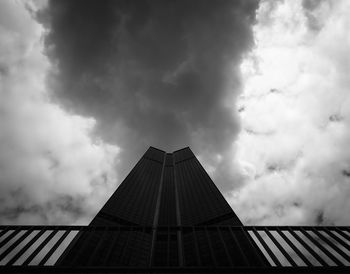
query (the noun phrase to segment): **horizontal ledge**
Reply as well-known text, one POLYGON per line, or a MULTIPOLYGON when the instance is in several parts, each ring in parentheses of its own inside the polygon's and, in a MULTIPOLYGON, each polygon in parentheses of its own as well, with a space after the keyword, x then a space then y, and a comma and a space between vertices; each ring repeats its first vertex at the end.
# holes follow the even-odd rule
POLYGON ((349 273, 350 267, 335 267, 331 266, 327 267, 253 267, 219 267, 215 268, 209 267, 151 267, 147 268, 143 267, 70 267, 48 266, 0 266, 0 272, 3 273, 349 273))
POLYGON ((218 225, 204 225, 182 226, 154 226, 132 225, 109 226, 79 225, 0 225, 0 231, 5 229, 10 230, 14 230, 18 229, 23 230, 32 229, 61 230, 80 230, 78 229, 87 230, 94 230, 107 229, 134 228, 141 229, 139 228, 152 229, 170 229, 205 228, 225 228, 229 227, 233 229, 240 229, 251 230, 254 228, 257 230, 262 230, 266 229, 271 230, 281 229, 279 230, 290 229, 294 230, 305 229, 314 229, 318 230, 327 229, 350 229, 350 226, 248 226, 218 225))

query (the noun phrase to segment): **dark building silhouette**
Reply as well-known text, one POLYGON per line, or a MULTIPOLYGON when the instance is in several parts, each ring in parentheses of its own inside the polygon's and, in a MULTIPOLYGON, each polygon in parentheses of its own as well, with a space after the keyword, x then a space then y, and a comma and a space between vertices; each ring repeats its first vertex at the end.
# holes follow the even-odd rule
POLYGON ((267 261, 248 234, 243 231, 241 222, 192 152, 189 147, 169 153, 150 147, 125 179, 92 221, 89 225, 97 228, 94 234, 90 231, 80 232, 61 257, 57 264, 63 266, 138 266, 145 267, 168 266, 205 267, 224 266, 267 266, 267 261))
POLYGON ((0 273, 184 273, 350 273, 350 227, 344 226, 243 226, 190 149, 185 148, 169 154, 151 146, 88 226, 0 226, 0 273))
POLYGON ((96 216, 93 220, 90 225, 125 225, 158 226, 193 225, 225 224, 236 225, 243 225, 189 148, 184 148, 173 153, 169 153, 150 147, 137 164, 96 216))

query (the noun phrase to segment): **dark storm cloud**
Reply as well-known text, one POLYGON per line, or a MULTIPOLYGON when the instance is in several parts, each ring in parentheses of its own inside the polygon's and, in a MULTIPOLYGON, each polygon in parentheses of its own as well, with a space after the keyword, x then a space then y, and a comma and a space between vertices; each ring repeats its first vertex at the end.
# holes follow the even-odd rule
POLYGON ((317 32, 321 30, 323 26, 322 21, 319 14, 317 12, 320 7, 325 4, 330 5, 331 3, 327 0, 303 0, 302 3, 303 10, 307 20, 307 25, 309 29, 317 32))
POLYGON ((72 112, 93 117, 97 120, 96 134, 111 143, 117 144, 122 150, 123 173, 130 169, 130 163, 135 162, 142 152, 150 145, 170 151, 190 145, 196 152, 223 154, 232 143, 239 129, 234 113, 234 99, 240 88, 238 69, 242 56, 250 49, 253 40, 251 26, 254 21, 258 1, 163 1, 59 1, 50 1, 48 8, 38 16, 49 30, 45 40, 47 53, 53 63, 57 65, 57 70, 52 72, 49 82, 53 89, 54 98, 72 112))

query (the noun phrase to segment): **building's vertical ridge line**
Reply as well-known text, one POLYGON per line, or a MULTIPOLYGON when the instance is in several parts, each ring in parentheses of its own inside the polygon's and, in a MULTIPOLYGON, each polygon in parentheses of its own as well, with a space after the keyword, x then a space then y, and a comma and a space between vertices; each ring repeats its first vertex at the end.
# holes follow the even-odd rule
POLYGON ((181 215, 179 199, 178 189, 177 182, 177 177, 176 166, 174 158, 174 154, 173 156, 174 176, 175 193, 176 211, 177 226, 181 226, 181 215))
POLYGON ((164 153, 162 168, 161 173, 159 186, 158 191, 157 200, 156 204, 154 217, 153 221, 153 225, 155 228, 158 224, 158 221, 160 209, 161 196, 163 184, 164 171, 165 165, 166 153, 164 153))
POLYGON ((157 228, 159 215, 160 207, 161 197, 163 182, 163 178, 165 165, 166 157, 166 153, 164 153, 163 160, 162 169, 161 173, 159 186, 155 211, 153 222, 152 236, 151 253, 149 265, 151 267, 153 264, 155 247, 157 232, 157 228))
MULTIPOLYGON (((177 226, 181 227, 181 216, 179 198, 177 183, 177 179, 176 168, 174 153, 172 154, 173 168, 174 181, 175 191, 175 198, 176 210, 176 214, 177 226)), ((182 267, 183 265, 183 249, 182 251, 183 243, 181 229, 180 227, 177 231, 178 246, 178 250, 179 266, 182 267)))

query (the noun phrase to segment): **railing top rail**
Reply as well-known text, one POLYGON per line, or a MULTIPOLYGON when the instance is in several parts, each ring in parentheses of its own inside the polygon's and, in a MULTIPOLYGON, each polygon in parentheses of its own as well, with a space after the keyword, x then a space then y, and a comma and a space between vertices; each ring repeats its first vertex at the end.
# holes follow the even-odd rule
POLYGON ((272 230, 283 229, 281 230, 288 229, 293 229, 297 230, 302 229, 318 229, 316 230, 323 229, 350 229, 350 226, 314 226, 310 225, 296 226, 295 225, 291 226, 271 226, 269 225, 265 226, 261 225, 253 226, 250 225, 246 226, 219 225, 211 225, 205 226, 207 225, 193 226, 132 226, 128 225, 114 226, 99 226, 77 225, 0 225, 0 231, 5 229, 10 230, 14 230, 18 229, 22 230, 33 229, 39 230, 43 229, 48 230, 58 230, 56 229, 63 230, 68 229, 72 230, 89 229, 101 229, 99 228, 105 229, 105 228, 109 229, 130 228, 144 228, 149 229, 158 228, 162 229, 169 228, 185 228, 183 229, 190 228, 224 228, 228 227, 233 228, 250 230, 254 229, 259 230, 266 230, 264 229, 272 230))
POLYGON ((288 268, 284 267, 207 267, 151 267, 147 268, 143 267, 69 267, 47 266, 28 266, 24 267, 20 266, 0 266, 0 270, 4 273, 233 273, 276 273, 349 273, 349 267, 318 267, 316 266, 311 269, 307 267, 288 268))

